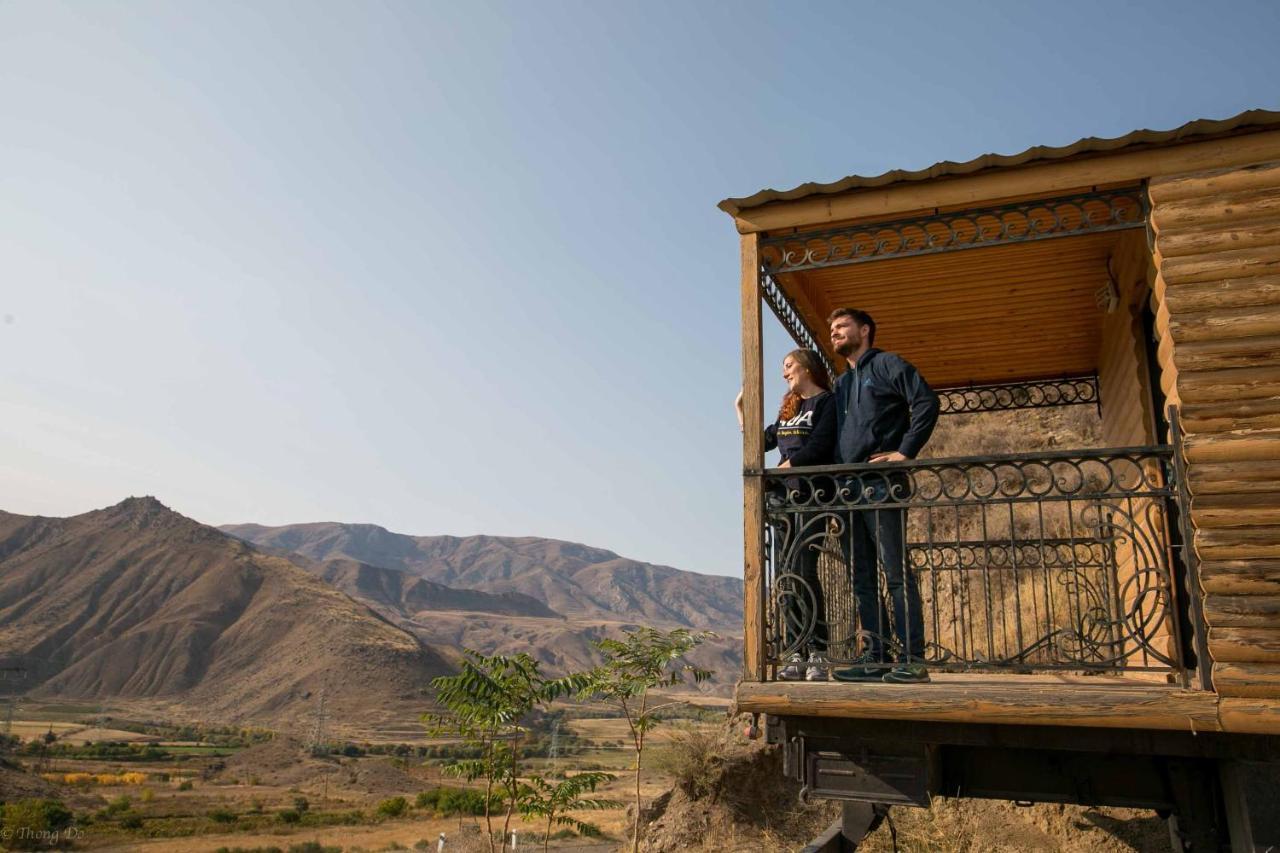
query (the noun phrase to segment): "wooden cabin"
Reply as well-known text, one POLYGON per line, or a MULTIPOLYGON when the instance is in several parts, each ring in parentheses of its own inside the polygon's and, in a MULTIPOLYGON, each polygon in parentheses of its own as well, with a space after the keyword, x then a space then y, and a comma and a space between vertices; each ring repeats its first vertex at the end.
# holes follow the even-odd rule
POLYGON ((1280 112, 1250 111, 1229 119, 973 159, 721 201, 740 233, 742 349, 746 423, 768 423, 763 401, 762 320, 766 305, 799 346, 818 350, 836 372, 845 366, 829 342, 828 315, 847 305, 877 319, 876 346, 907 358, 940 395, 942 417, 1066 405, 1098 406, 1102 445, 876 465, 766 469, 760 431, 744 431, 745 669, 736 696, 738 710, 766 716, 768 738, 783 745, 785 771, 803 783, 806 796, 845 800, 845 819, 812 849, 849 850, 890 805, 924 805, 938 795, 1144 807, 1169 816, 1174 849, 1253 850, 1280 843, 1280 314, 1280 112), (875 630, 857 619, 850 579, 877 570, 850 558, 848 532, 868 511, 903 514, 906 558, 921 588, 930 684, 780 681, 782 668, 822 626, 833 662, 855 660, 875 630), (795 567, 805 548, 821 553, 819 591, 795 567), (859 485, 877 477, 890 486, 873 497, 859 485))

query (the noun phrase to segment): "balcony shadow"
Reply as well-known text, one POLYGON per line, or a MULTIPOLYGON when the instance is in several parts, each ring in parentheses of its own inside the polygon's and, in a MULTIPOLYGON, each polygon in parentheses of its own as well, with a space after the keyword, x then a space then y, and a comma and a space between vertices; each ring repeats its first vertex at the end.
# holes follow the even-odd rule
POLYGON ((1091 826, 1103 830, 1114 838, 1136 850, 1167 850, 1169 845, 1169 831, 1167 822, 1153 812, 1142 818, 1119 819, 1090 808, 1083 814, 1083 821, 1077 823, 1077 829, 1086 829, 1091 826))

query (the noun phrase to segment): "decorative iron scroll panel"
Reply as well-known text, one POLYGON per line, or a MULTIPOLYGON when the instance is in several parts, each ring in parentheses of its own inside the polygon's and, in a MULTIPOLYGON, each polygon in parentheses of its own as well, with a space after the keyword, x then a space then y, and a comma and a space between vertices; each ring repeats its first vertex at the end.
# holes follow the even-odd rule
POLYGON ((1085 404, 1100 405, 1098 377, 1094 375, 1059 379, 936 389, 940 398, 940 414, 955 414, 1040 408, 1085 404))
POLYGON ((767 304, 798 346, 812 350, 818 354, 832 379, 836 376, 836 372, 824 349, 819 345, 816 333, 810 328, 783 289, 773 277, 762 272, 760 279, 762 296, 767 304))
POLYGON ((775 274, 880 260, 1118 230, 1145 227, 1150 205, 1141 186, 912 218, 851 226, 826 231, 765 238, 759 245, 764 272, 775 274))
POLYGON ((1177 495, 1171 453, 1166 446, 1112 450, 918 461, 894 465, 828 466, 766 471, 765 655, 771 674, 798 655, 820 650, 832 664, 852 662, 869 652, 885 663, 902 658, 913 632, 895 628, 913 623, 913 605, 923 624, 923 647, 908 650, 935 668, 1026 671, 1181 671, 1176 621, 1173 617, 1169 509, 1177 495), (903 572, 896 571, 891 539, 894 515, 899 519, 903 572), (894 598, 895 587, 909 590, 914 575, 921 596, 915 605, 909 593, 894 598), (882 537, 868 537, 858 531, 881 531, 882 537))

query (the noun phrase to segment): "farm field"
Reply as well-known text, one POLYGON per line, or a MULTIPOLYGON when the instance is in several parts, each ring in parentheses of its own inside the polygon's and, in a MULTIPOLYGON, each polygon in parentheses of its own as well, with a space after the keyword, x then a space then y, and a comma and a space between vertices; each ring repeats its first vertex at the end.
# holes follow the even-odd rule
MULTIPOLYGON (((133 730, 147 728, 113 708, 112 719, 124 729, 92 725, 102 714, 94 707, 92 719, 77 720, 65 707, 25 708, 10 730, 28 743, 8 758, 44 788, 22 794, 56 797, 76 814, 77 832, 71 848, 100 851, 133 850, 216 851, 222 848, 288 847, 310 841, 348 851, 434 847, 443 832, 452 851, 481 848, 483 817, 469 814, 441 814, 436 808, 417 806, 418 794, 440 788, 461 789, 468 785, 442 771, 443 757, 420 757, 419 749, 458 747, 457 740, 425 737, 333 744, 335 754, 313 758, 306 742, 287 733, 256 743, 236 743, 226 736, 179 740, 133 730), (55 738, 43 752, 28 745, 52 730, 55 738), (403 810, 397 814, 384 803, 404 797, 403 810)), ((631 754, 625 719, 567 717, 561 726, 565 747, 556 754, 527 760, 528 771, 553 776, 588 769, 616 774, 595 796, 625 803, 634 795, 631 754)), ((626 834, 626 806, 572 815, 600 827, 603 838, 587 838, 568 831, 552 843, 556 849, 612 850, 626 834)), ((659 768, 672 731, 719 724, 679 720, 656 728, 646 753, 643 792, 646 802, 671 788, 672 777, 659 768)), ((544 825, 515 816, 511 825, 527 845, 541 841, 544 825)), ((0 800, 15 774, 0 775, 0 800)), ((411 734, 407 725, 395 733, 411 734)))

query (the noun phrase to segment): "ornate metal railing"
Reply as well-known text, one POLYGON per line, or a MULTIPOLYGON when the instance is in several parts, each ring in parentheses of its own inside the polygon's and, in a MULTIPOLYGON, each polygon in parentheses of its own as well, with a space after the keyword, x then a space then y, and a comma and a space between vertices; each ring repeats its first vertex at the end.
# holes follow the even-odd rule
POLYGON ((958 414, 1092 404, 1100 408, 1098 375, 1092 374, 1067 378, 950 387, 936 389, 940 402, 940 414, 958 414))
POLYGON ((762 297, 785 329, 799 346, 816 352, 826 368, 830 376, 836 376, 835 366, 830 360, 825 349, 820 345, 817 333, 812 329, 778 282, 772 276, 762 272, 760 278, 762 297))
POLYGON ((936 669, 991 669, 1023 672, 1057 670, 1182 672, 1182 652, 1174 601, 1175 541, 1169 525, 1179 493, 1172 451, 1166 446, 913 461, 890 465, 831 466, 765 470, 766 520, 764 647, 767 678, 796 674, 788 665, 817 651, 834 665, 919 659, 936 669))
POLYGON ((823 231, 769 237, 759 242, 764 273, 773 274, 842 265, 1101 232, 1145 227, 1150 207, 1144 187, 1137 186, 946 213, 937 213, 906 219, 851 225, 823 231))

